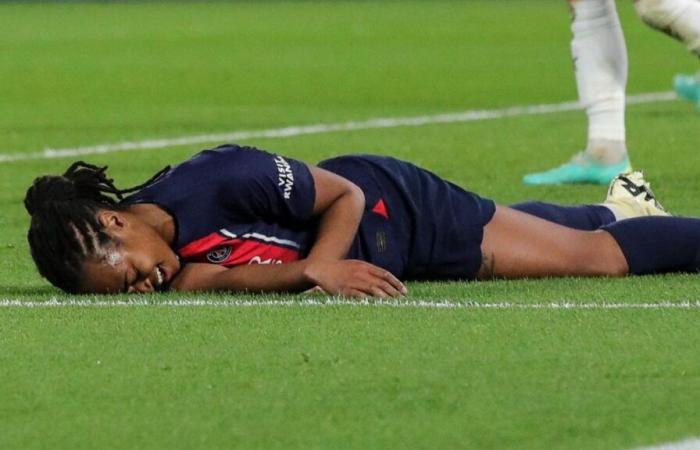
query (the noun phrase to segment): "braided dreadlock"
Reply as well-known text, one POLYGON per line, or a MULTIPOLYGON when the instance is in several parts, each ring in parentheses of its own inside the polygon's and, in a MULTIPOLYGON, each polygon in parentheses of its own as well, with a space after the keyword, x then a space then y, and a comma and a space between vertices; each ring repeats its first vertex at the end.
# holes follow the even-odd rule
POLYGON ((158 180, 169 170, 170 166, 164 168, 143 184, 127 189, 121 190, 115 187, 113 180, 106 175, 107 167, 99 167, 78 160, 70 166, 62 176, 44 176, 36 178, 26 194, 24 204, 31 217, 31 223, 28 238, 32 256, 41 275, 65 292, 78 293, 80 286, 81 265, 87 257, 100 257, 105 244, 111 241, 97 217, 98 210, 124 210, 118 202, 127 194, 138 190, 158 180))

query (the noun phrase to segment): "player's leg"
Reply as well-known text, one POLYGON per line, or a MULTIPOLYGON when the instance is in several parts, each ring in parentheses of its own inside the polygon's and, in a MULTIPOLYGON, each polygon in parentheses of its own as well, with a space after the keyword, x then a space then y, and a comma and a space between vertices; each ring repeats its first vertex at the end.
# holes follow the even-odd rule
POLYGON ((500 205, 491 221, 485 226, 481 248, 482 252, 482 265, 477 277, 483 279, 497 277, 510 278, 558 276, 621 276, 627 274, 646 274, 670 272, 698 272, 700 268, 700 219, 673 217, 641 217, 615 222, 596 231, 583 231, 571 229, 500 205))
POLYGON ((612 209, 604 205, 561 205, 538 201, 530 201, 511 205, 510 208, 517 210, 566 227, 578 230, 583 230, 592 231, 614 222, 618 219, 612 209))
POLYGON ((696 0, 635 0, 635 7, 639 15, 646 24, 675 38, 686 44, 690 52, 700 57, 700 1, 696 0))
POLYGON ((491 221, 485 226, 481 248, 482 252, 482 266, 476 278, 480 279, 503 278, 576 276, 623 276, 629 271, 624 255, 611 235, 603 231, 584 231, 572 229, 508 207, 498 206, 491 221))
POLYGON ((522 203, 510 206, 512 208, 567 227, 582 230, 594 230, 616 221, 635 217, 648 216, 665 216, 669 215, 656 199, 650 185, 645 181, 642 172, 636 171, 617 176, 610 184, 605 201, 601 204, 591 205, 566 206, 536 201, 522 203))
POLYGON ((588 118, 588 142, 585 150, 577 155, 568 163, 548 171, 526 175, 522 181, 528 184, 594 183, 607 184, 619 173, 630 170, 625 141, 625 90, 627 78, 627 51, 614 0, 569 0, 573 17, 572 26, 573 38, 571 46, 579 97, 586 110, 588 118))

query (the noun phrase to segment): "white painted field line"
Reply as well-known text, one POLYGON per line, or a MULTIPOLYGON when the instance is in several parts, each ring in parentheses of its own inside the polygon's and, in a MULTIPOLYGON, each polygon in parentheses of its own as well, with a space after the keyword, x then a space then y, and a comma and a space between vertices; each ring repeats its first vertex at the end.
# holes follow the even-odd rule
POLYGON ((0 307, 15 308, 44 308, 77 307, 97 308, 110 307, 275 307, 367 307, 421 309, 457 309, 522 310, 607 310, 630 309, 647 310, 670 309, 700 309, 700 301, 668 302, 638 303, 616 303, 612 302, 590 303, 562 302, 537 303, 485 302, 438 300, 400 300, 360 299, 356 300, 333 297, 328 298, 289 300, 267 300, 263 299, 231 300, 186 299, 170 300, 141 299, 125 300, 73 299, 60 300, 55 298, 45 301, 27 301, 15 299, 0 299, 0 307))
MULTIPOLYGON (((461 112, 409 117, 392 117, 337 123, 322 123, 261 130, 246 130, 215 134, 209 134, 137 141, 130 141, 60 149, 47 148, 41 152, 21 153, 0 153, 0 163, 28 160, 73 157, 87 155, 139 150, 154 150, 177 146, 232 142, 243 140, 285 138, 304 135, 385 128, 422 126, 432 124, 440 124, 500 119, 508 117, 549 114, 578 110, 583 109, 579 103, 573 101, 558 103, 515 106, 499 109, 470 110, 461 112)), ((669 101, 678 99, 673 92, 654 92, 627 96, 627 104, 639 104, 669 101)))
POLYGON ((643 447, 634 450, 700 450, 700 438, 689 438, 684 440, 675 442, 665 443, 653 446, 643 447))

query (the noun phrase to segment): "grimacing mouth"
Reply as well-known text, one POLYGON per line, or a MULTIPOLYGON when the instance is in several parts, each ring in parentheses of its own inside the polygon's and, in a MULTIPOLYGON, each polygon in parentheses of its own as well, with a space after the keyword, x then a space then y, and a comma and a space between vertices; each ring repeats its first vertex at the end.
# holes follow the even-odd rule
POLYGON ((163 285, 165 279, 165 275, 163 272, 163 270, 160 265, 156 265, 155 269, 156 279, 156 284, 154 287, 157 289, 163 285))

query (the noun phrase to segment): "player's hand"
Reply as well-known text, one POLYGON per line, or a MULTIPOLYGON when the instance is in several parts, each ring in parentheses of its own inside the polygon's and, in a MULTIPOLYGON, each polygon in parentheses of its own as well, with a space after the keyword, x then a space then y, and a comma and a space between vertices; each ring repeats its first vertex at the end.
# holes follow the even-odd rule
POLYGON ((363 261, 355 260, 318 260, 309 262, 305 272, 310 281, 314 283, 329 294, 351 297, 372 297, 387 298, 404 296, 408 292, 405 286, 393 275, 388 271, 363 261))

